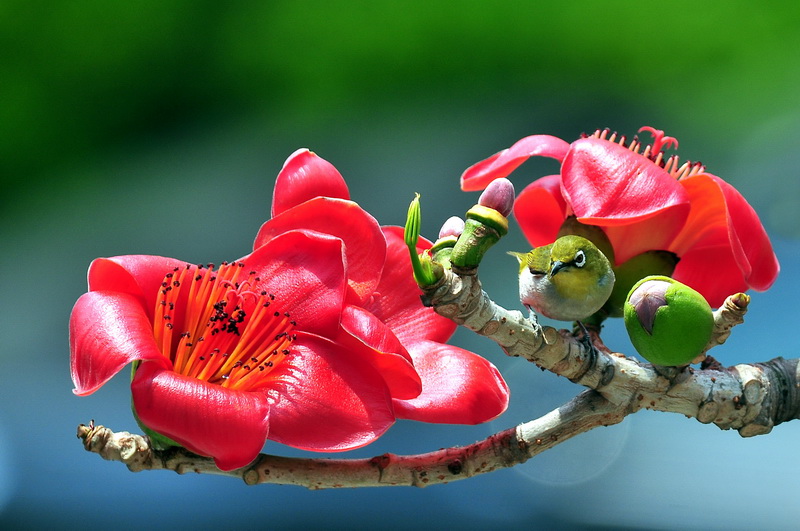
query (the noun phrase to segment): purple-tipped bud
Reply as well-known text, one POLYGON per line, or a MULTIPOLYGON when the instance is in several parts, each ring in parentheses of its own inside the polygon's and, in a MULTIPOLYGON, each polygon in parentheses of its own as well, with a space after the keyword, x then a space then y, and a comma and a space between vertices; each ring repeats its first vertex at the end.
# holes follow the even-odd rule
POLYGON ((660 280, 648 280, 640 285, 630 296, 629 301, 634 308, 642 326, 649 334, 653 334, 653 328, 656 312, 661 307, 667 305, 666 294, 667 289, 672 285, 668 282, 660 280))
POLYGON ((515 196, 515 192, 513 184, 507 178, 499 178, 492 181, 486 188, 479 198, 478 204, 485 207, 491 208, 499 212, 505 217, 509 215, 513 207, 515 196))
POLYGON ((456 216, 449 217, 442 226, 439 232, 439 240, 448 237, 453 237, 458 238, 464 230, 465 226, 465 221, 456 216))

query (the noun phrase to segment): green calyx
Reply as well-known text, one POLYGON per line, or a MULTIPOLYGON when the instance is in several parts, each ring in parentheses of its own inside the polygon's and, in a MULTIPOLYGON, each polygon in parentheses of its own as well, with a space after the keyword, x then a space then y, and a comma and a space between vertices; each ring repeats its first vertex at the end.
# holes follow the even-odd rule
POLYGON ((508 219, 495 209, 478 204, 467 210, 466 216, 467 220, 474 220, 494 229, 502 237, 508 233, 508 219))
POLYGON ((454 246, 457 242, 457 237, 453 236, 447 236, 436 241, 430 250, 430 253, 434 262, 440 264, 444 268, 450 268, 451 264, 450 260, 454 246))
POLYGON ((656 250, 642 253, 615 267, 614 271, 616 280, 614 288, 608 300, 603 307, 603 311, 610 317, 622 317, 624 305, 633 286, 645 277, 657 275, 667 277, 672 274, 679 259, 675 254, 668 251, 660 251, 656 250))
POLYGON ((485 254, 498 240, 508 232, 508 219, 496 210, 480 205, 475 205, 467 212, 464 230, 456 243, 450 256, 450 261, 453 266, 468 269, 477 267, 485 254))

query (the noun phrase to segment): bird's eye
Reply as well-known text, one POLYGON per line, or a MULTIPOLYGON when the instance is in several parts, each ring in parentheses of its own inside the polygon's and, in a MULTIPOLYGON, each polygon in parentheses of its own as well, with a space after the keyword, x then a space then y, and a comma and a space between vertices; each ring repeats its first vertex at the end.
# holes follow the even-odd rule
POLYGON ((583 250, 579 250, 576 254, 573 261, 575 266, 580 268, 584 266, 586 262, 586 259, 585 254, 583 250))

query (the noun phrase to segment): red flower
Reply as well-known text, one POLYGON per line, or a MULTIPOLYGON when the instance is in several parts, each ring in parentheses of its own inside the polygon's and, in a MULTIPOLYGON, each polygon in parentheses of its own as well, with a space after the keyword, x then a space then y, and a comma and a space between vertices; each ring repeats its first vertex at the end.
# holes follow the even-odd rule
MULTIPOLYGON (((273 195, 272 218, 262 226, 253 245, 256 249, 282 231, 300 227, 329 234, 342 239, 345 243, 351 290, 343 326, 354 336, 368 344, 377 345, 382 341, 398 342, 410 356, 422 382, 422 392, 413 399, 393 399, 394 410, 398 418, 441 423, 475 424, 490 420, 504 411, 508 403, 508 388, 496 368, 481 356, 445 343, 457 329, 454 323, 422 305, 419 297, 421 292, 414 281, 410 260, 401 227, 382 227, 386 254, 379 254, 374 238, 354 229, 352 220, 359 216, 367 216, 377 227, 377 222, 352 201, 344 179, 330 163, 304 148, 291 154, 277 178, 273 195)), ((428 249, 432 243, 420 237, 418 252, 428 249)))
POLYGON ((601 227, 611 241, 617 266, 649 249, 673 251, 680 259, 672 276, 702 293, 712 306, 719 306, 729 294, 748 289, 764 290, 772 286, 780 268, 768 237, 755 211, 734 188, 718 177, 707 173, 701 164, 688 162, 680 166, 678 156, 665 157, 662 148, 679 145, 674 138, 664 136, 662 131, 643 126, 654 138, 652 146, 643 146, 636 137, 630 141, 604 130, 570 143, 545 134, 523 138, 512 146, 467 169, 461 177, 462 190, 480 190, 496 178, 505 177, 531 156, 547 156, 561 161, 561 173, 536 180, 522 191, 515 202, 514 213, 524 234, 534 247, 554 242, 564 219, 573 215, 582 223, 601 227))
POLYGON ((96 259, 89 268, 89 292, 78 299, 70 319, 71 373, 78 395, 92 394, 128 363, 139 362, 131 386, 135 410, 143 425, 199 454, 212 456, 222 470, 245 466, 258 455, 267 438, 303 449, 326 451, 344 450, 362 446, 383 434, 397 417, 439 422, 483 422, 501 413, 507 405, 508 390, 493 365, 473 354, 437 342, 453 331, 416 300, 416 308, 409 305, 399 270, 411 279, 410 266, 402 262, 373 218, 349 200, 321 197, 305 201, 314 190, 334 194, 348 193, 343 181, 330 164, 314 157, 295 171, 307 151, 290 158, 278 179, 273 210, 278 215, 262 227, 255 252, 216 270, 158 256, 126 256, 96 259), (307 170, 310 179, 291 180, 307 170))

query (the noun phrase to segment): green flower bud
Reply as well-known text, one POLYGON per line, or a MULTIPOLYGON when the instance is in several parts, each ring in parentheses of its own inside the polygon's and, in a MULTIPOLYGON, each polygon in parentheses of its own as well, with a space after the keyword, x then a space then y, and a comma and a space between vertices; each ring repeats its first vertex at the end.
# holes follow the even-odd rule
POLYGON ((624 317, 625 325, 632 343, 640 355, 653 364, 667 366, 680 366, 687 365, 700 354, 707 344, 711 336, 714 324, 713 313, 707 301, 695 290, 666 276, 649 276, 636 283, 630 291, 624 306, 624 317))
POLYGON ((421 227, 421 216, 420 195, 417 193, 409 206, 404 233, 404 240, 409 250, 414 278, 418 285, 423 287, 435 284, 443 275, 443 270, 441 265, 434 262, 427 251, 421 255, 417 254, 417 243, 419 239, 421 227))

